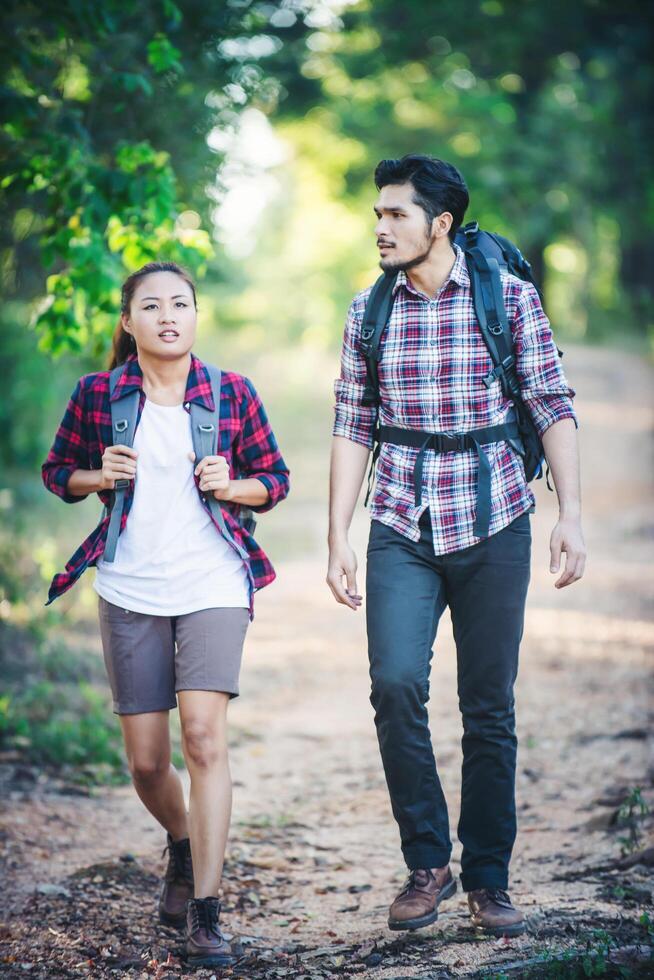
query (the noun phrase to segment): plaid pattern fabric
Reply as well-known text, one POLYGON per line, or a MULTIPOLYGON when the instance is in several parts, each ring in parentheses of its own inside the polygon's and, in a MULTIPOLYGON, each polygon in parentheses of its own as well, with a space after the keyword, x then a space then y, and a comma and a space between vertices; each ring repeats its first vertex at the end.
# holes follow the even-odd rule
MULTIPOLYGON (((448 278, 434 299, 416 290, 404 271, 398 276, 392 313, 381 342, 379 374, 381 401, 380 424, 435 432, 460 433, 504 422, 513 402, 504 397, 499 380, 487 389, 482 379, 494 367, 475 316, 468 272, 463 251, 454 244, 456 258, 448 278)), ((430 507, 435 554, 443 554, 465 548, 481 540, 473 534, 478 466, 476 451, 425 454, 422 505, 415 507, 413 473, 418 450, 386 443, 381 446, 374 494, 371 499, 370 515, 416 542, 420 536, 418 521, 426 506, 430 507)), ((503 293, 514 340, 521 394, 540 434, 560 419, 571 418, 577 423, 572 403, 575 392, 567 385, 549 324, 534 287, 509 274, 502 274, 503 293)), ((370 287, 355 297, 348 312, 341 357, 341 373, 334 386, 336 401, 333 434, 372 447, 376 410, 360 406, 366 380, 365 360, 359 348, 360 331, 370 287)), ((490 535, 497 532, 535 504, 519 455, 504 441, 484 446, 491 465, 491 506, 490 535)))
MULTIPOLYGON (((251 508, 258 512, 269 510, 288 495, 289 487, 289 471, 281 455, 259 396, 250 380, 232 372, 222 372, 218 453, 228 460, 232 480, 241 477, 258 478, 269 490, 269 500, 263 505, 251 508)), ((103 452, 112 442, 108 370, 83 376, 76 385, 42 470, 43 482, 47 488, 68 503, 75 503, 85 498, 68 494, 66 488, 71 473, 77 469, 101 469, 103 452)), ((54 576, 49 591, 48 604, 71 587, 88 566, 96 564, 104 549, 109 520, 106 515, 75 552, 65 567, 65 571, 54 576)), ((273 581, 275 573, 270 561, 251 535, 237 521, 238 505, 226 501, 222 506, 228 527, 235 540, 248 552, 251 593, 273 581)), ((190 402, 198 402, 214 412, 215 406, 209 376, 200 360, 192 354, 184 402, 188 412, 190 402)), ((111 399, 116 400, 133 388, 141 391, 137 425, 145 402, 140 365, 135 354, 129 357, 111 399)), ((121 531, 128 518, 133 498, 133 481, 126 492, 121 531)), ((104 491, 97 494, 104 505, 111 503, 112 491, 104 491)))

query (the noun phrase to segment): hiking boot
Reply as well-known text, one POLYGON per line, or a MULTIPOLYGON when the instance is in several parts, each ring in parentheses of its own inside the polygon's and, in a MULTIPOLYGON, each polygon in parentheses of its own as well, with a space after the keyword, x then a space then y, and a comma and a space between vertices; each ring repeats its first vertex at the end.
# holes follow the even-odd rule
POLYGON ((456 883, 448 865, 438 869, 419 869, 411 871, 403 888, 390 907, 388 923, 390 929, 394 931, 405 930, 414 930, 429 925, 438 919, 438 904, 456 893, 456 883))
POLYGON ((505 890, 494 888, 469 891, 467 897, 473 925, 487 934, 500 937, 504 936, 511 937, 521 935, 526 929, 524 917, 521 912, 512 905, 509 895, 505 890))
POLYGON ((170 834, 167 834, 167 844, 163 851, 162 856, 168 849, 168 863, 165 874, 164 881, 159 901, 159 920, 164 924, 177 928, 183 928, 186 923, 186 906, 189 899, 193 897, 194 889, 194 884, 190 842, 189 838, 174 842, 170 834))
POLYGON ((231 947, 222 934, 219 923, 221 907, 219 899, 215 897, 208 897, 203 899, 190 899, 187 908, 187 931, 186 950, 188 963, 194 966, 231 966, 236 958, 232 953, 231 947))

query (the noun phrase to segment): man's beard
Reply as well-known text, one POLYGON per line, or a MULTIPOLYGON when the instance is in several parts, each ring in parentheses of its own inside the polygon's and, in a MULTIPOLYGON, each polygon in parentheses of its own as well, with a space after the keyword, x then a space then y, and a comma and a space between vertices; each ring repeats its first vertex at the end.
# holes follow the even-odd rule
POLYGON ((429 240, 427 250, 408 260, 395 262, 386 258, 379 261, 380 268, 385 272, 392 272, 407 271, 423 263, 430 255, 434 242, 429 240))

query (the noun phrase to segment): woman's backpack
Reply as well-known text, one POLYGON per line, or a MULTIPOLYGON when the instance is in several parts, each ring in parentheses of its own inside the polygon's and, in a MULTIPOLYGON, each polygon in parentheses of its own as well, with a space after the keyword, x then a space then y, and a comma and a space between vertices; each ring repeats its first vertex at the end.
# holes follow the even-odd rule
MULTIPOLYGON (((210 378, 215 408, 214 412, 195 402, 190 403, 192 439, 197 465, 206 455, 216 455, 218 442, 221 377, 221 370, 211 365, 204 365, 210 378)), ((111 444, 133 445, 139 406, 140 391, 132 387, 122 398, 110 401, 113 439, 111 444)), ((103 557, 104 561, 113 562, 120 530, 126 490, 129 485, 129 480, 115 480, 112 503, 109 509, 110 519, 103 557)), ((212 493, 207 493, 206 501, 224 536, 232 542, 242 558, 247 558, 247 553, 235 542, 226 524, 219 501, 215 499, 212 493)), ((238 510, 238 521, 252 535, 256 526, 256 520, 251 509, 241 506, 238 510)), ((124 365, 119 365, 111 371, 109 381, 110 398, 124 370, 124 365)))

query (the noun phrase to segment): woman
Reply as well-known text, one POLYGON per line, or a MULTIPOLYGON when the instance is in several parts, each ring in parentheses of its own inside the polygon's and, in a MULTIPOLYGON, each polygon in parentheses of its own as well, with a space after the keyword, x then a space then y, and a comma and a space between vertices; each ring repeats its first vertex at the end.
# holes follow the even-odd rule
POLYGON ((243 520, 243 508, 264 512, 288 495, 289 474, 257 394, 249 379, 230 372, 211 373, 191 351, 195 339, 197 310, 194 284, 186 272, 172 262, 148 263, 128 278, 122 288, 121 316, 115 335, 110 370, 83 376, 76 386, 42 471, 46 487, 71 504, 96 491, 106 508, 102 521, 51 583, 48 603, 70 588, 89 565, 95 565, 104 658, 135 789, 146 807, 167 831, 169 861, 158 906, 161 922, 187 928, 187 954, 193 964, 228 966, 234 959, 220 928, 218 895, 231 810, 231 783, 227 752, 226 718, 229 699, 236 696, 243 641, 253 610, 253 592, 271 582, 276 574, 243 520), (179 702, 183 752, 190 775, 190 799, 187 813, 180 778, 171 761, 168 713, 179 702), (217 447, 200 459, 195 457, 192 418, 217 421, 217 447), (128 423, 116 420, 130 402, 134 406, 133 445, 114 444, 118 439, 130 443, 128 423))

